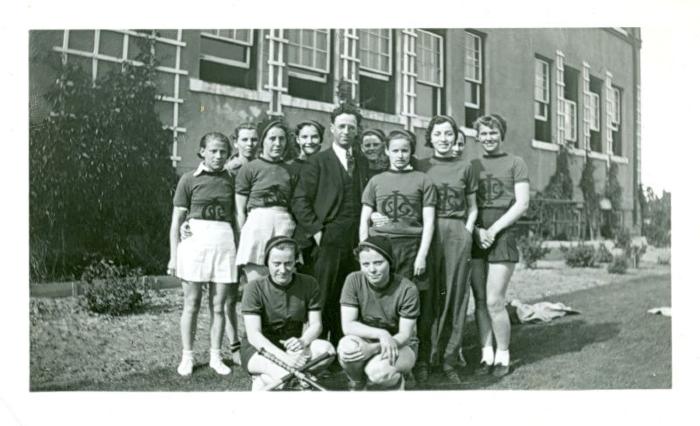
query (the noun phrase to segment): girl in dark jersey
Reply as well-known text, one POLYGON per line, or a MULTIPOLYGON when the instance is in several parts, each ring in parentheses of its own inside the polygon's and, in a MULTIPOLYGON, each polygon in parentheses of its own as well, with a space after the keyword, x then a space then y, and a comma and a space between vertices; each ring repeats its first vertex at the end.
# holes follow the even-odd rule
POLYGON ((288 146, 287 136, 290 132, 282 121, 274 120, 264 126, 260 133, 262 141, 262 152, 259 158, 243 165, 236 177, 236 206, 238 223, 241 227, 239 245, 235 264, 243 267, 248 282, 266 275, 267 269, 264 263, 264 251, 266 242, 272 237, 281 235, 291 237, 294 231, 295 224, 289 210, 289 205, 294 185, 293 174, 283 160, 288 146))
POLYGON ((237 282, 235 259, 236 254, 233 231, 234 217, 234 181, 224 168, 224 164, 229 155, 230 145, 227 137, 220 133, 208 133, 201 139, 199 155, 203 160, 197 169, 184 174, 178 183, 173 201, 174 205, 170 233, 170 260, 168 264, 168 273, 179 277, 182 281, 184 300, 181 322, 181 334, 183 349, 182 359, 177 370, 181 376, 191 375, 194 361, 192 350, 204 283, 209 285, 209 305, 211 314, 210 333, 210 366, 219 374, 225 375, 230 373, 230 368, 223 363, 221 356, 221 346, 224 328, 224 304, 232 283, 237 282), (187 217, 192 231, 192 237, 179 241, 180 226, 187 217))
POLYGON ((402 130, 390 132, 386 151, 390 164, 390 169, 373 177, 366 186, 362 199, 359 239, 363 241, 369 236, 385 236, 391 240, 396 273, 415 283, 419 290, 421 310, 421 314, 418 320, 418 332, 419 346, 417 368, 427 368, 430 356, 430 330, 432 321, 431 302, 432 287, 428 267, 428 254, 434 230, 435 208, 437 201, 436 191, 432 181, 425 173, 413 169, 410 162, 415 151, 415 140, 410 133, 402 130), (386 217, 386 221, 370 223, 371 214, 375 211, 386 217))
POLYGON ((529 181, 527 167, 522 158, 503 152, 502 146, 506 131, 506 121, 496 113, 478 118, 473 126, 477 131, 477 139, 482 145, 483 157, 471 161, 472 172, 478 180, 477 203, 479 209, 472 254, 473 260, 472 286, 476 304, 476 318, 481 340, 482 354, 480 373, 489 373, 499 377, 509 374, 509 362, 510 322, 505 307, 505 298, 507 287, 519 257, 512 226, 527 210, 529 202, 529 181), (496 348, 495 355, 493 347, 495 338, 496 348))
MULTIPOLYGON (((417 169, 426 173, 436 185, 438 197, 436 212, 436 226, 430 251, 433 276, 432 282, 435 289, 435 318, 433 328, 431 359, 435 363, 441 364, 443 371, 450 382, 457 383, 461 381, 455 367, 459 366, 459 354, 462 345, 469 297, 469 280, 472 238, 472 234, 477 216, 476 199, 477 183, 471 172, 470 164, 454 156, 453 151, 459 130, 455 120, 448 116, 439 115, 432 118, 427 128, 426 137, 426 146, 433 148, 433 157, 417 161, 417 169)), ((427 378, 427 370, 420 368, 415 371, 416 382, 424 382, 427 378)))
POLYGON ((226 170, 230 173, 235 176, 242 165, 254 160, 257 155, 259 141, 257 129, 256 125, 252 123, 243 123, 236 128, 231 136, 235 153, 230 157, 225 166, 226 170))

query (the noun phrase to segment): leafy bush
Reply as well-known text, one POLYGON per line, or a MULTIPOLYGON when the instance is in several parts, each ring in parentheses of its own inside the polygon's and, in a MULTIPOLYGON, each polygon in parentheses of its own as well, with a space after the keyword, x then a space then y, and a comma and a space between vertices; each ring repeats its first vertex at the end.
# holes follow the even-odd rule
POLYGON ((562 246, 561 249, 565 257, 566 264, 571 267, 594 267, 596 262, 596 250, 593 246, 580 243, 570 248, 562 246))
POLYGON ((613 261, 613 255, 602 242, 598 246, 596 253, 596 261, 600 263, 609 263, 613 261))
POLYGON ((626 256, 615 256, 611 263, 608 266, 608 272, 616 274, 623 274, 627 272, 628 266, 628 262, 626 256))
POLYGON ((550 252, 550 248, 543 247, 544 240, 542 238, 535 236, 527 236, 523 235, 518 240, 518 245, 526 268, 531 269, 536 267, 536 262, 546 256, 550 252))
POLYGON ((648 242, 655 247, 666 247, 671 245, 671 192, 663 191, 661 197, 657 196, 651 188, 647 186, 646 193, 640 188, 640 202, 642 217, 642 235, 646 237, 648 242))
POLYGON ((150 290, 142 276, 142 270, 138 268, 132 268, 122 265, 115 265, 113 261, 108 261, 103 259, 88 266, 82 274, 83 292, 81 296, 81 304, 89 310, 98 314, 123 315, 141 312, 147 304, 150 298, 150 290))
POLYGON ((43 121, 30 123, 29 147, 30 213, 30 273, 33 281, 78 277, 87 264, 86 254, 95 254, 124 265, 139 266, 152 273, 163 268, 169 256, 167 240, 172 193, 177 178, 170 159, 172 134, 164 129, 156 111, 156 63, 147 44, 137 59, 146 65, 138 66, 124 63, 121 70, 114 71, 93 82, 92 77, 75 64, 55 64, 57 76, 54 84, 45 96, 52 112, 43 121))

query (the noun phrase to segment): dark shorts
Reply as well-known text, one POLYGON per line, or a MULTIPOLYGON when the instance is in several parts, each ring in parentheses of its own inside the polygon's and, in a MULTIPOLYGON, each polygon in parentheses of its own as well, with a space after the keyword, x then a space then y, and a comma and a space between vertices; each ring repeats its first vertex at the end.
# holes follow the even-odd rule
MULTIPOLYGON (((517 237, 513 227, 508 227, 500 232, 497 236, 493 244, 487 249, 483 249, 479 247, 477 239, 475 237, 472 247, 472 258, 485 260, 490 263, 505 262, 510 262, 517 263, 519 260, 519 253, 516 241, 517 237)), ((480 210, 476 224, 480 228, 488 228, 504 214, 508 210, 502 209, 485 208, 480 210)))

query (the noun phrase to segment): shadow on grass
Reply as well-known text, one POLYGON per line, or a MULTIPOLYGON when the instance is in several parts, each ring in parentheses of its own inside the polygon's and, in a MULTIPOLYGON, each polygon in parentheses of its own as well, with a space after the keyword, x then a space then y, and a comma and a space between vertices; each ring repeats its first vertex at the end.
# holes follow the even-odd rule
MULTIPOLYGON (((529 364, 533 364, 550 357, 581 351, 585 347, 592 344, 608 341, 619 335, 621 328, 621 324, 617 322, 610 322, 590 324, 579 317, 571 317, 554 323, 549 323, 518 325, 513 327, 510 350, 514 356, 511 360, 511 375, 519 369, 529 364)), ((469 340, 471 344, 465 347, 465 356, 468 367, 458 371, 464 383, 447 385, 441 374, 433 375, 425 388, 429 389, 452 390, 480 389, 486 388, 502 379, 488 375, 476 375, 475 370, 479 364, 481 354, 479 342, 475 340, 478 334, 473 324, 468 331, 469 340)))

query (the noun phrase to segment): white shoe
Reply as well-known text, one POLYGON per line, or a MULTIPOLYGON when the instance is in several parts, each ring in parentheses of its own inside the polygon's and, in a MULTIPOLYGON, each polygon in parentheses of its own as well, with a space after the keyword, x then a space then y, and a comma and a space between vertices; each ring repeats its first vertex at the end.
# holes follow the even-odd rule
POLYGON ((217 372, 215 373, 217 373, 221 375, 227 375, 231 373, 231 369, 223 363, 222 359, 218 357, 214 357, 210 359, 209 366, 217 372))
POLYGON ((184 357, 181 361, 177 369, 178 374, 182 376, 189 376, 192 374, 193 368, 193 359, 188 357, 184 357))

